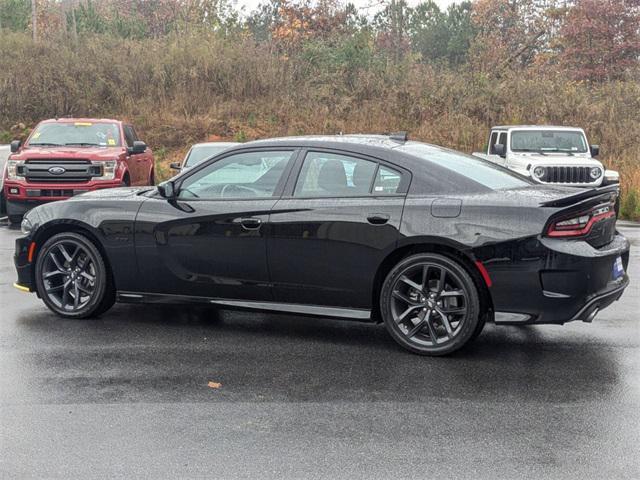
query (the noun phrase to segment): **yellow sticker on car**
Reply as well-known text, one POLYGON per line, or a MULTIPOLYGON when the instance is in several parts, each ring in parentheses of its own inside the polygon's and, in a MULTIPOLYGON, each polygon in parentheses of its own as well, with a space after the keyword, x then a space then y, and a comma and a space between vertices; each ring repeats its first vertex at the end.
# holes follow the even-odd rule
POLYGON ((92 126, 92 123, 90 122, 75 122, 74 125, 77 126, 92 126))
POLYGON ((110 138, 108 139, 107 140, 108 145, 112 146, 116 145, 116 143, 115 139, 110 138))

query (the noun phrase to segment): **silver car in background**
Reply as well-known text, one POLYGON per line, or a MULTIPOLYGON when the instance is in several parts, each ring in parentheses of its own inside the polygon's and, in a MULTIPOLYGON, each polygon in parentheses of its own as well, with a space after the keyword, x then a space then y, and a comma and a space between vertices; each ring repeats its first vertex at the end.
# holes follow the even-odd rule
POLYGON ((171 168, 178 171, 184 171, 189 169, 207 159, 212 157, 225 150, 239 144, 238 142, 209 142, 205 143, 194 144, 190 149, 181 163, 175 162, 170 164, 171 168))

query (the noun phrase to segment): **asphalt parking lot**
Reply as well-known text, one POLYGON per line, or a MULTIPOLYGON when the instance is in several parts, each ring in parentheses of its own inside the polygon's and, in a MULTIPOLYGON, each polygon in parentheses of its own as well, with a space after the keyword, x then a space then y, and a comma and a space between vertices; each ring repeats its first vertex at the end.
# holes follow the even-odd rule
POLYGON ((621 300, 601 313, 592 324, 574 323, 565 326, 497 327, 490 325, 471 347, 449 358, 423 358, 401 351, 380 326, 302 317, 235 312, 212 312, 151 306, 118 306, 98 320, 72 321, 55 318, 36 297, 14 290, 13 242, 20 232, 0 226, 0 478, 8 478, 485 478, 640 478, 640 248, 640 227, 628 225, 619 227, 633 242, 630 272, 632 283, 621 300))

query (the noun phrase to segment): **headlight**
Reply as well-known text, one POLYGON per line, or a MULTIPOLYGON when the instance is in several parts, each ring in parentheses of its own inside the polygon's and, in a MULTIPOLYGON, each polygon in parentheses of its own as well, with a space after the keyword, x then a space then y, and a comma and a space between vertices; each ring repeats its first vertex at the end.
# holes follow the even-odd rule
POLYGON ((545 168, 540 166, 538 166, 533 169, 533 176, 538 179, 541 179, 545 174, 545 168))
POLYGON ((600 168, 598 167, 592 167, 590 171, 590 175, 593 180, 598 179, 602 174, 602 172, 600 168))
POLYGON ((28 235, 32 231, 33 227, 33 225, 30 220, 26 217, 24 217, 21 223, 21 230, 24 235, 28 235))
POLYGON ((115 177, 117 166, 117 161, 114 160, 110 161, 93 161, 92 165, 102 167, 102 175, 94 177, 94 179, 99 180, 113 180, 115 177))
POLYGON ((24 178, 24 176, 18 167, 22 167, 24 165, 24 161, 18 160, 7 160, 7 180, 16 180, 20 178, 24 178))

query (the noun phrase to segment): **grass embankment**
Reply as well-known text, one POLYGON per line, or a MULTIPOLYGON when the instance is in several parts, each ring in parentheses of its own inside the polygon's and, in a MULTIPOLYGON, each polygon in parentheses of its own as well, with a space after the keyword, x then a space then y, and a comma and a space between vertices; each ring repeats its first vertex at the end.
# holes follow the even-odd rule
POLYGON ((464 68, 455 70, 419 63, 409 57, 400 63, 392 63, 369 45, 355 41, 336 47, 308 46, 295 54, 284 56, 265 44, 257 44, 244 36, 234 41, 207 34, 153 39, 125 40, 104 36, 85 37, 76 47, 64 41, 34 44, 26 35, 5 33, 0 46, 0 142, 25 133, 22 129, 10 129, 19 122, 31 127, 38 120, 58 115, 124 117, 133 121, 158 158, 157 178, 169 177, 168 163, 180 158, 191 143, 213 139, 242 141, 271 136, 322 133, 378 132, 408 130, 413 138, 469 152, 483 148, 490 125, 515 123, 572 125, 584 127, 593 143, 601 144, 601 160, 609 167, 621 171, 623 192, 622 216, 640 220, 640 83, 637 78, 594 84, 581 83, 539 71, 506 72, 498 79, 464 68))

